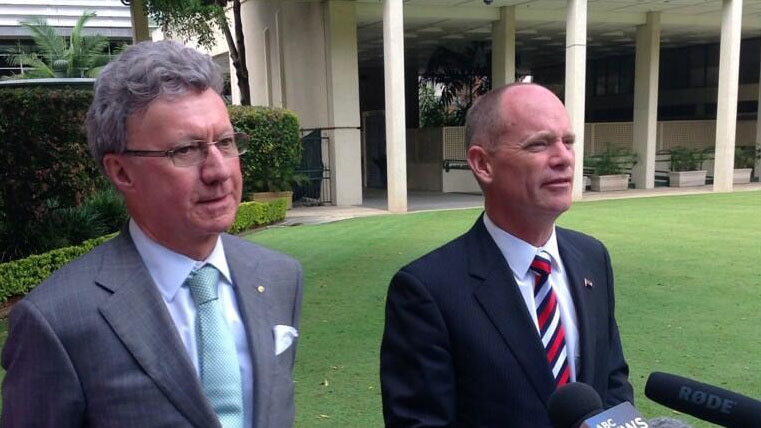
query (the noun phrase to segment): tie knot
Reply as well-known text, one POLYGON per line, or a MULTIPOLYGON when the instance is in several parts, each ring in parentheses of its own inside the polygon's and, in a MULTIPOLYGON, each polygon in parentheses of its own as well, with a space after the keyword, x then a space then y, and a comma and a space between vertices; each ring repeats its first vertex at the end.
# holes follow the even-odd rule
POLYGON ((530 269, 535 273, 540 276, 544 277, 548 276, 551 272, 551 259, 549 254, 545 250, 540 250, 535 256, 531 264, 530 269))
POLYGON ((218 293, 219 271, 212 266, 208 264, 197 270, 192 271, 186 280, 188 286, 195 304, 198 306, 218 298, 218 293))

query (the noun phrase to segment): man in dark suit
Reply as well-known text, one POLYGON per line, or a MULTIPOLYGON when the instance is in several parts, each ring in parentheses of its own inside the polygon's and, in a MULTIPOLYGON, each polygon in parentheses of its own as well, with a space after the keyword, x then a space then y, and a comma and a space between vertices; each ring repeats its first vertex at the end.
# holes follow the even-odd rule
POLYGON ((381 378, 384 418, 389 427, 551 427, 546 408, 548 399, 558 386, 575 380, 593 385, 607 407, 633 399, 614 314, 613 276, 607 249, 595 238, 554 226, 557 217, 571 206, 575 138, 564 106, 554 94, 540 85, 516 83, 495 90, 481 97, 469 111, 466 121, 467 160, 485 195, 485 211, 468 233, 404 267, 393 277, 388 292, 385 329, 381 349, 381 378))
POLYGON ((94 100, 87 117, 88 141, 95 160, 125 200, 131 220, 117 237, 56 272, 14 307, 10 317, 9 337, 3 350, 2 365, 7 370, 3 390, 3 427, 292 427, 294 410, 292 378, 303 281, 302 269, 294 259, 224 233, 233 222, 241 196, 242 181, 238 156, 247 149, 248 137, 234 131, 222 98, 223 80, 218 68, 208 56, 169 41, 140 43, 131 47, 106 67, 96 82, 94 100))

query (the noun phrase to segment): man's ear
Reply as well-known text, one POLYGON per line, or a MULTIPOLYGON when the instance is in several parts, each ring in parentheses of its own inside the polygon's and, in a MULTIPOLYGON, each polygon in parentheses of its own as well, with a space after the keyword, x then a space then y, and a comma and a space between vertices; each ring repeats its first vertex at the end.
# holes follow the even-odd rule
POLYGON ((134 184, 130 170, 125 165, 121 156, 111 153, 110 153, 103 156, 103 167, 106 175, 120 193, 124 193, 128 192, 132 189, 134 184))
POLYGON ((478 181, 483 184, 489 184, 492 180, 492 167, 489 154, 485 148, 481 146, 475 145, 469 148, 467 152, 467 161, 477 180, 478 181))

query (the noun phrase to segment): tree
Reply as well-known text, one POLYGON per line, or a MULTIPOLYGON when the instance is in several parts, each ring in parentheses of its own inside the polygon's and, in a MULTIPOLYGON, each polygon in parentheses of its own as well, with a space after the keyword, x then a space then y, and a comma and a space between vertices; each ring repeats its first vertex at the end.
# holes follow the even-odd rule
POLYGON ((225 36, 231 61, 235 70, 241 97, 241 105, 250 105, 250 94, 248 72, 246 64, 244 35, 242 30, 241 9, 241 0, 146 0, 147 11, 150 17, 155 20, 165 34, 179 37, 186 41, 192 39, 196 41, 198 45, 208 49, 212 48, 215 43, 215 29, 219 29, 225 36), (225 11, 228 3, 232 3, 234 36, 230 27, 225 11))
POLYGON ((476 98, 489 90, 490 55, 487 49, 487 42, 473 42, 460 51, 455 50, 445 47, 439 47, 432 54, 425 71, 421 77, 422 82, 429 83, 441 88, 441 102, 459 122, 464 123, 465 114, 476 98))
POLYGON ((68 78, 95 77, 99 74, 101 69, 109 60, 107 52, 109 41, 102 35, 84 36, 83 31, 85 24, 92 18, 96 16, 94 12, 85 12, 77 21, 68 38, 58 34, 55 28, 47 24, 46 19, 38 18, 19 22, 23 27, 29 30, 36 46, 37 52, 17 52, 10 54, 9 63, 22 67, 22 73, 11 78, 68 78))

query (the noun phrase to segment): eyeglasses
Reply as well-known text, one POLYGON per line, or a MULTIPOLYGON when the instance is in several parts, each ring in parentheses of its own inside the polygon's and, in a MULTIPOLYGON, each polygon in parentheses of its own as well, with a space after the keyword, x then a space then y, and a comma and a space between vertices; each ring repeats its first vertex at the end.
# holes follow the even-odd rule
POLYGON ((209 142, 199 140, 195 141, 191 141, 173 149, 165 151, 155 150, 125 150, 122 154, 139 157, 169 157, 176 167, 188 167, 201 164, 206 162, 209 146, 216 146, 224 158, 229 158, 238 157, 246 152, 249 146, 250 138, 246 133, 236 133, 221 138, 217 141, 209 142))

